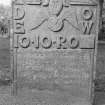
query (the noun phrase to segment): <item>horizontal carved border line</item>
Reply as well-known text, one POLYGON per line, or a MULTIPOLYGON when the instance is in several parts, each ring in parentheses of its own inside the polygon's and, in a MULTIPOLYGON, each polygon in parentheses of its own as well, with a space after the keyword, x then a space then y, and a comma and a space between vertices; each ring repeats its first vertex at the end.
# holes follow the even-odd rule
MULTIPOLYGON (((79 1, 68 1, 64 0, 64 2, 70 5, 81 5, 92 6, 96 6, 97 4, 97 3, 92 1, 90 2, 85 2, 81 1, 83 2, 79 1)), ((14 3, 17 5, 39 5, 43 2, 40 0, 33 0, 35 1, 32 0, 28 1, 18 2, 14 0, 14 3)))

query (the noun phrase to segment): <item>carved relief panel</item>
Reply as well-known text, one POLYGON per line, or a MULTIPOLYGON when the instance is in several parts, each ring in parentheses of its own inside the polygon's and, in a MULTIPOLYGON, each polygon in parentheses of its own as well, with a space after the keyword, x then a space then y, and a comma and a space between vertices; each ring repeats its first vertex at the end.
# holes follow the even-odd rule
POLYGON ((92 99, 94 94, 93 90, 94 83, 92 82, 94 79, 94 72, 95 74, 94 68, 96 49, 96 41, 97 37, 99 8, 98 2, 94 0, 15 0, 13 4, 13 26, 14 32, 12 40, 13 50, 13 80, 13 84, 12 93, 16 98, 15 103, 18 103, 20 105, 67 105, 88 105, 92 104, 92 99))

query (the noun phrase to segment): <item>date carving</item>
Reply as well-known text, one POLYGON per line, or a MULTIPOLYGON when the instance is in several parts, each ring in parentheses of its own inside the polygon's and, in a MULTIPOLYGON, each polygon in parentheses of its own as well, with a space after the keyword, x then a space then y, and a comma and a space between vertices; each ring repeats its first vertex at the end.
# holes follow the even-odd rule
POLYGON ((32 47, 33 47, 38 50, 39 49, 53 49, 51 48, 56 49, 78 49, 78 48, 82 49, 86 48, 89 49, 93 49, 94 47, 94 43, 95 37, 93 36, 88 36, 86 37, 82 36, 78 37, 74 36, 71 36, 68 38, 61 35, 62 36, 58 36, 54 39, 53 39, 49 36, 45 36, 37 35, 33 38, 31 38, 27 36, 23 36, 17 37, 16 42, 17 42, 16 44, 16 48, 21 48, 26 49, 32 47), (87 44, 85 44, 83 43, 87 42, 87 44))

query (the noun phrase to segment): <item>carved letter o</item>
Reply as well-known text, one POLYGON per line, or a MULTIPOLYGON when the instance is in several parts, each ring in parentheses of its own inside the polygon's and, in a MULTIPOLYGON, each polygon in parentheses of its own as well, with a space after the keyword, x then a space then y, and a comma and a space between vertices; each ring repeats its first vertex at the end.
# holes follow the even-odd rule
POLYGON ((82 11, 82 15, 83 19, 88 20, 90 20, 93 16, 93 11, 89 8, 84 8, 82 11))
POLYGON ((74 49, 78 47, 79 46, 79 42, 78 38, 74 37, 71 37, 70 42, 70 48, 74 49))
POLYGON ((47 49, 51 47, 52 45, 52 40, 48 37, 44 37, 42 38, 41 39, 41 44, 43 48, 47 49))
POLYGON ((28 48, 30 45, 30 39, 26 37, 24 37, 20 39, 20 46, 23 48, 28 48))

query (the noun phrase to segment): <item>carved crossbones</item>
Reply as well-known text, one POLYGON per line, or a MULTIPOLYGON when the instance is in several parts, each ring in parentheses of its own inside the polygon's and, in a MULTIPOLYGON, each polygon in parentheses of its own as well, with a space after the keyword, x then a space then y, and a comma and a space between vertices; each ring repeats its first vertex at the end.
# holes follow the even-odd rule
POLYGON ((38 16, 37 17, 35 21, 35 25, 33 26, 31 30, 33 30, 37 28, 46 21, 48 22, 48 27, 51 31, 56 32, 60 31, 63 27, 64 25, 64 21, 68 21, 69 25, 70 24, 75 28, 79 30, 77 27, 78 26, 77 23, 76 14, 74 14, 75 12, 72 8, 72 11, 70 11, 70 7, 71 9, 70 4, 70 0, 42 0, 41 4, 42 6, 47 8, 46 10, 44 9, 40 11, 38 16), (63 10, 64 7, 69 8, 69 9, 63 10))

